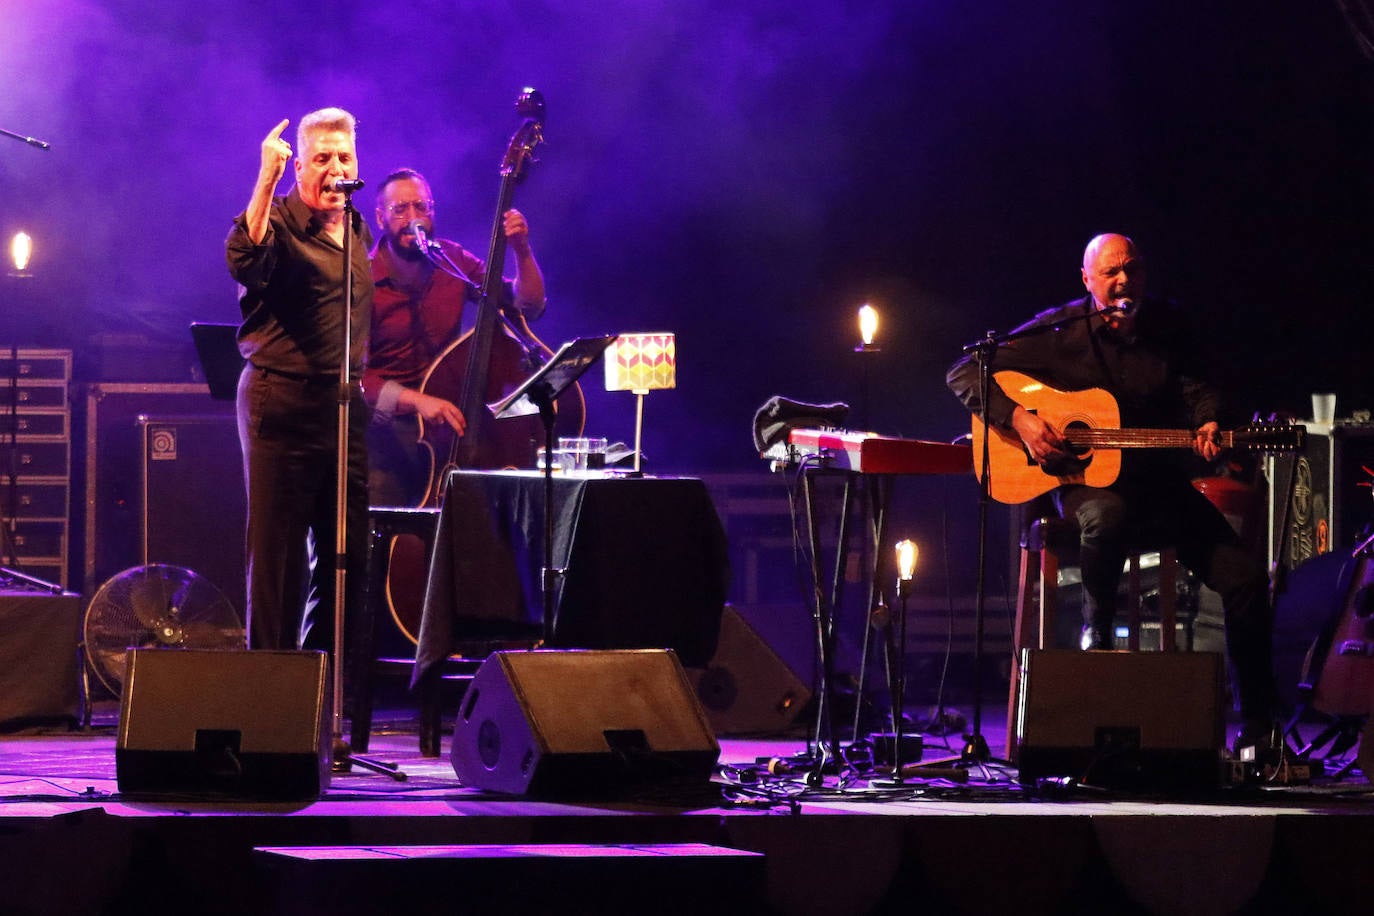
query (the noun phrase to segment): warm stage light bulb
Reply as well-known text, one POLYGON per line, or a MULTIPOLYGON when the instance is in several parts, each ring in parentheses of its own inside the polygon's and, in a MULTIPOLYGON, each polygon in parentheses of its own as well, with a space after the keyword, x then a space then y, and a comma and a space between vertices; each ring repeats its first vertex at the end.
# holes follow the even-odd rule
POLYGON ((871 346, 874 342, 879 321, 878 312, 869 304, 865 303, 858 309, 858 318, 861 340, 864 346, 871 346))
POLYGON ((908 582, 912 580, 918 557, 918 547, 912 540, 902 540, 895 545, 896 551, 899 582, 908 582))
POLYGON ((20 231, 13 236, 10 246, 10 253, 14 269, 21 272, 26 270, 31 258, 32 250, 32 239, 24 232, 20 231))

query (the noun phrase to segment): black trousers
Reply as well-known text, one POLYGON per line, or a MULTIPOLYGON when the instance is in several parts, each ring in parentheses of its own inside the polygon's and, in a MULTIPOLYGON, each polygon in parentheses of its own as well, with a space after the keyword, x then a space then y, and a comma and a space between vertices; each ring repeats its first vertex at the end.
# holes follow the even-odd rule
MULTIPOLYGON (((334 644, 337 471, 338 387, 336 381, 290 377, 249 365, 240 378, 237 409, 247 491, 246 569, 249 648, 259 649, 332 649, 334 644)), ((345 614, 352 620, 364 611, 368 528, 367 459, 365 432, 370 412, 356 386, 350 399, 347 476, 345 614)))
POLYGON ((1260 559, 1247 552, 1221 513, 1181 474, 1123 480, 1108 488, 1065 486, 1055 492, 1055 502, 1062 517, 1075 519, 1079 525, 1085 623, 1109 629, 1116 613, 1117 594, 1128 550, 1174 544, 1181 563, 1221 596, 1224 610, 1227 652, 1242 717, 1259 719, 1275 713, 1272 650, 1273 615, 1267 574, 1260 559))

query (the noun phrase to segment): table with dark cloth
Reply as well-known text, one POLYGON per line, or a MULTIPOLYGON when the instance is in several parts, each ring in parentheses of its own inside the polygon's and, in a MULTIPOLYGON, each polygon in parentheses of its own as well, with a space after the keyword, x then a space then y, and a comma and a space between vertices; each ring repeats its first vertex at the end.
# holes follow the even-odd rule
MULTIPOLYGON (((555 475, 551 502, 553 567, 567 570, 554 587, 552 646, 588 648, 671 648, 686 666, 705 666, 714 652, 730 574, 724 531, 704 483, 696 478, 571 476, 555 475)), ((452 471, 446 477, 423 610, 413 683, 465 641, 540 635, 543 617, 541 581, 544 553, 544 479, 538 471, 452 471)))

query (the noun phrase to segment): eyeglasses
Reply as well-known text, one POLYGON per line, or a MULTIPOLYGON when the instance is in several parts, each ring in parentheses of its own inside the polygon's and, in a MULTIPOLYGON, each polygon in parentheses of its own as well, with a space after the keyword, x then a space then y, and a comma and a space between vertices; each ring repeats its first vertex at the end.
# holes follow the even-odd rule
POLYGON ((417 200, 393 203, 384 208, 389 215, 395 217, 401 216, 411 210, 418 216, 429 216, 433 209, 433 200, 417 200))

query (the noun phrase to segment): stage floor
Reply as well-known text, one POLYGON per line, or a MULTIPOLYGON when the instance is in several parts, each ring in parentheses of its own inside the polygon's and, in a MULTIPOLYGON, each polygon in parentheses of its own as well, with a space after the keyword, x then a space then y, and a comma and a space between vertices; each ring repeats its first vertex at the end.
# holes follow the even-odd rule
MULTIPOLYGON (((874 786, 864 774, 826 775, 821 786, 808 786, 803 775, 753 776, 758 761, 789 760, 807 749, 807 737, 722 741, 721 768, 712 783, 616 798, 550 801, 490 794, 460 784, 447 757, 423 759, 409 711, 381 711, 369 756, 395 762, 408 778, 403 782, 363 769, 337 775, 318 799, 278 803, 199 797, 143 799, 121 797, 115 775, 115 710, 104 706, 89 731, 8 737, 0 743, 0 912, 193 913, 352 912, 464 912, 479 905, 503 906, 503 912, 550 911, 538 888, 560 887, 556 912, 676 912, 695 909, 708 888, 711 912, 815 913, 990 912, 1012 906, 1025 913, 1187 913, 1370 912, 1374 888, 1374 789, 1360 773, 1288 788, 1251 785, 1186 796, 1113 794, 1099 790, 1026 790, 1004 767, 967 768, 968 780, 913 778, 896 787, 874 786), (720 859, 693 859, 691 869, 656 879, 625 857, 632 846, 637 854, 725 849, 762 853, 756 887, 720 859), (613 896, 601 878, 576 884, 540 871, 529 850, 576 845, 579 856, 617 854, 613 896), (453 869, 478 851, 529 870, 493 886, 474 883, 453 869), (263 847, 313 850, 269 864, 263 847), (338 893, 314 894, 322 881, 338 893)), ((1003 719, 993 713, 981 723, 993 755, 1001 755, 1003 719)), ((925 761, 944 755, 940 738, 925 735, 925 761)))

